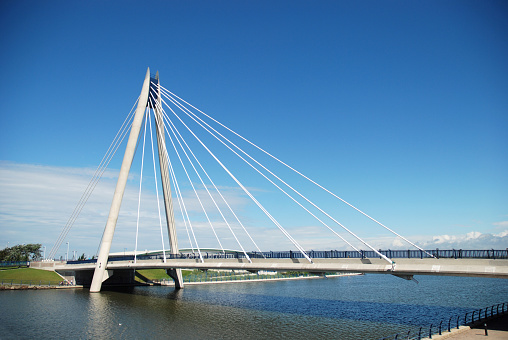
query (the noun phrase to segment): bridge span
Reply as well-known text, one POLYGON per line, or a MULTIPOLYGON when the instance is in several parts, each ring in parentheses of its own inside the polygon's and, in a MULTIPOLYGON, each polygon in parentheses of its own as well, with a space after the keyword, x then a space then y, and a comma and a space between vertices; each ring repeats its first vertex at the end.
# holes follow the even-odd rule
MULTIPOLYGON (((165 263, 162 259, 130 261, 120 261, 108 262, 106 269, 110 270, 131 269, 148 269, 159 268, 168 269, 172 268, 187 269, 213 269, 218 270, 223 269, 257 271, 261 270, 274 271, 334 272, 342 271, 364 273, 392 274, 397 275, 440 275, 508 278, 508 260, 494 259, 435 259, 431 258, 419 259, 399 259, 392 265, 387 264, 383 259, 336 259, 313 259, 312 263, 304 259, 251 259, 252 263, 245 259, 212 258, 201 261, 197 259, 167 259, 165 263)), ((85 270, 95 269, 95 264, 65 264, 62 269, 85 270)))
MULTIPOLYGON (((383 258, 367 257, 349 258, 349 252, 315 252, 321 257, 313 257, 311 263, 305 258, 300 258, 298 253, 287 252, 258 254, 249 258, 243 257, 238 254, 207 254, 202 258, 188 254, 168 254, 165 259, 159 255, 138 256, 135 260, 133 256, 110 257, 105 268, 106 274, 104 280, 114 284, 132 282, 135 270, 144 269, 165 269, 169 274, 176 269, 225 270, 244 270, 253 272, 262 271, 296 271, 316 273, 337 272, 391 274, 406 279, 412 279, 414 275, 430 275, 499 278, 508 279, 508 260, 503 251, 471 251, 465 255, 473 256, 484 255, 480 258, 468 257, 450 257, 442 258, 421 257, 395 258, 393 264, 389 264, 383 258)), ((90 284, 96 265, 96 260, 76 261, 32 262, 30 267, 56 271, 71 281, 86 285, 90 284)), ((438 251, 442 254, 453 253, 450 251, 438 251)), ((464 255, 463 251, 454 253, 456 255, 464 255)))

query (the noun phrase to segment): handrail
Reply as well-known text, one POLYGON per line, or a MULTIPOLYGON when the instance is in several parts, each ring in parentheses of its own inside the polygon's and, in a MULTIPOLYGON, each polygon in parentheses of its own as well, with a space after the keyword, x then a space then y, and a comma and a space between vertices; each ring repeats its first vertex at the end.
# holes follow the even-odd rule
MULTIPOLYGON (((425 251, 440 259, 448 258, 451 259, 462 259, 466 258, 483 259, 508 259, 508 249, 498 250, 464 250, 460 249, 444 250, 435 249, 425 251)), ((307 252, 311 258, 379 258, 379 255, 373 251, 345 251, 333 250, 319 251, 311 250, 307 252)), ((295 252, 291 251, 248 252, 246 253, 251 258, 282 259, 291 259, 304 258, 301 252, 295 252)), ((418 250, 379 250, 380 253, 391 259, 398 258, 421 259, 426 258, 430 258, 424 251, 418 250)), ((234 259, 244 259, 248 257, 242 252, 228 252, 226 253, 218 252, 201 253, 204 259, 215 259, 219 258, 234 259)), ((192 259, 199 258, 199 254, 195 253, 180 253, 178 254, 166 254, 166 259, 192 259)), ((135 259, 133 255, 125 256, 110 256, 108 261, 131 261, 135 259)), ((151 259, 163 259, 163 254, 136 255, 138 260, 151 259)), ((77 261, 67 261, 68 264, 96 263, 94 259, 77 261)))
MULTIPOLYGON (((460 326, 470 325, 486 320, 490 318, 508 313, 508 303, 507 302, 503 303, 500 303, 477 310, 470 311, 465 313, 462 318, 460 315, 457 316, 456 329, 459 329, 460 326), (471 315, 469 323, 468 321, 468 317, 469 313, 471 315), (478 313, 477 319, 475 321, 475 314, 478 313), (490 307, 490 315, 487 314, 490 307), (484 309, 484 315, 482 318, 482 312, 484 309), (460 323, 461 318, 464 322, 460 323)), ((419 327, 419 331, 413 330, 408 331, 405 339, 410 340, 422 340, 422 328, 424 327, 419 327)), ((434 323, 430 324, 429 330, 427 338, 432 339, 433 335, 437 334, 441 335, 443 331, 442 328, 442 324, 445 320, 441 320, 437 329, 435 327, 433 328, 434 323)), ((380 340, 396 340, 403 333, 398 333, 393 335, 379 339, 380 340)), ((451 316, 448 322, 448 332, 451 332, 451 321, 454 316, 451 316)))
POLYGON ((0 267, 17 266, 29 266, 30 261, 0 261, 0 267))

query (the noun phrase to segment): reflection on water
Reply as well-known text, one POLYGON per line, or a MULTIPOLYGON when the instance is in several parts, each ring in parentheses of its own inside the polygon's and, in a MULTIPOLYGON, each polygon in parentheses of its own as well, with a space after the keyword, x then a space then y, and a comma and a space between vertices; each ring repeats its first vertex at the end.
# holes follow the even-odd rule
POLYGON ((176 291, 169 287, 141 287, 112 290, 91 294, 86 290, 0 291, 0 338, 45 339, 66 338, 94 339, 169 338, 184 339, 258 339, 277 338, 310 339, 326 338, 335 339, 374 339, 422 326, 477 308, 508 300, 508 286, 505 280, 493 279, 438 277, 421 277, 419 285, 387 275, 367 275, 362 276, 309 280, 188 286, 184 290, 176 291))

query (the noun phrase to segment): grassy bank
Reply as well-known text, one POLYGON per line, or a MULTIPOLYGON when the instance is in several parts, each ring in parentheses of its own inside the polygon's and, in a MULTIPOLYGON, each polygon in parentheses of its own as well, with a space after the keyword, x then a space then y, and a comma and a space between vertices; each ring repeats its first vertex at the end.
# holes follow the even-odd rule
POLYGON ((62 278, 57 274, 55 272, 37 269, 31 268, 17 268, 11 269, 0 270, 0 285, 2 282, 7 283, 12 283, 16 284, 33 282, 34 283, 45 282, 57 283, 62 281, 62 278))

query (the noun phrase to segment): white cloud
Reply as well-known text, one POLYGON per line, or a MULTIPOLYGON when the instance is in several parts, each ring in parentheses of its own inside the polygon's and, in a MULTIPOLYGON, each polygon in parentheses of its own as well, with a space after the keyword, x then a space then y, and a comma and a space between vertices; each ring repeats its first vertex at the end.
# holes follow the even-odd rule
POLYGON ((404 245, 401 240, 397 238, 398 239, 394 239, 392 243, 392 248, 400 248, 404 246, 404 245))
MULTIPOLYGON (((80 198, 95 170, 88 168, 71 168, 21 164, 0 161, 0 247, 23 243, 43 243, 49 251, 58 237, 80 198)), ((72 249, 92 256, 97 250, 109 210, 116 182, 118 170, 107 170, 76 222, 57 256, 64 254, 65 242, 69 241, 72 249)), ((295 249, 291 242, 266 218, 253 215, 248 200, 239 189, 221 186, 221 191, 241 220, 254 240, 262 250, 282 250, 295 249)), ((450 234, 413 236, 404 235, 424 249, 490 249, 494 248, 503 249, 508 247, 508 221, 494 222, 494 226, 505 229, 495 234, 475 231, 457 235, 450 234)), ((123 201, 112 250, 134 249, 138 200, 138 175, 131 174, 123 201)), ((283 223, 291 235, 305 250, 324 250, 328 249, 351 250, 350 246, 324 227, 301 222, 300 227, 291 227, 283 223)), ((154 190, 143 188, 138 249, 161 249, 159 220, 154 190)), ((218 247, 218 243, 193 193, 185 191, 186 205, 192 220, 200 247, 218 247)), ((224 247, 231 250, 240 248, 227 226, 216 211, 209 216, 224 247)), ((397 237, 371 235, 364 240, 377 249, 411 249, 409 244, 397 237)), ((218 196, 214 196, 229 221, 236 221, 230 225, 247 251, 256 250, 255 246, 218 196)), ((190 247, 190 242, 176 201, 173 195, 179 243, 181 248, 190 247)), ((359 249, 368 249, 365 245, 341 230, 340 234, 359 249)), ((214 205, 209 198, 202 201, 207 208, 214 205)), ((167 236, 164 228, 164 236, 167 245, 167 236)), ((281 215, 290 215, 286 211, 281 215)), ((298 221, 298 217, 290 216, 298 221)), ((162 215, 164 210, 161 204, 162 215)))
POLYGON ((466 240, 472 240, 477 239, 481 237, 482 233, 474 231, 471 232, 466 234, 466 240))
POLYGON ((500 221, 502 222, 497 222, 493 223, 493 225, 501 227, 508 227, 508 221, 500 221))
MULTIPOLYGON (((46 246, 48 252, 59 236, 80 199, 96 169, 58 167, 16 163, 0 161, 0 244, 0 248, 23 243, 41 243, 46 246)), ((97 250, 109 210, 116 182, 118 170, 107 170, 93 192, 80 214, 56 257, 65 253, 65 242, 70 241, 71 252, 75 248, 79 253, 95 254, 97 250)), ((112 247, 120 251, 125 247, 130 248, 134 247, 138 202, 139 176, 131 173, 126 189, 112 247)), ((143 179, 148 188, 143 187, 140 216, 140 228, 139 249, 161 249, 159 220, 153 183, 147 183, 150 179, 143 179)), ((240 191, 234 189, 221 187, 221 191, 234 210, 240 208, 247 202, 240 191)), ((186 205, 191 215, 201 210, 194 195, 194 200, 187 200, 186 205)), ((227 208, 222 200, 214 197, 222 210, 227 208)), ((205 207, 212 206, 212 200, 203 200, 205 207)), ((181 221, 181 213, 176 211, 177 225, 181 221)), ((190 193, 184 191, 184 196, 192 197, 190 193)), ((174 198, 175 209, 178 209, 178 204, 174 198)), ((165 213, 161 203, 161 214, 165 213)), ((166 231, 164 235, 167 243, 166 231)))
POLYGON ((505 231, 498 234, 484 233, 476 231, 472 231, 465 234, 453 235, 441 235, 433 236, 431 240, 422 239, 418 244, 420 247, 431 249, 437 248, 444 249, 504 249, 508 247, 508 230, 505 231))
POLYGON ((496 234, 493 236, 502 237, 508 236, 508 230, 505 230, 499 233, 500 234, 496 234))

